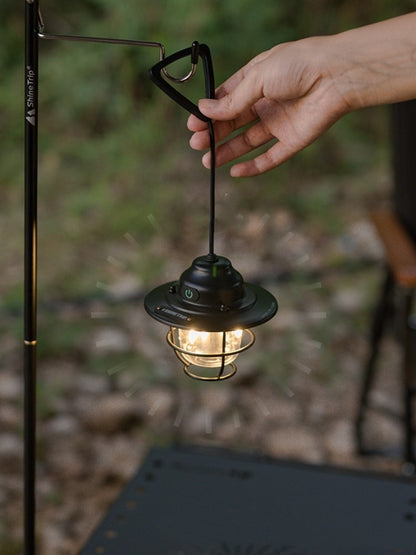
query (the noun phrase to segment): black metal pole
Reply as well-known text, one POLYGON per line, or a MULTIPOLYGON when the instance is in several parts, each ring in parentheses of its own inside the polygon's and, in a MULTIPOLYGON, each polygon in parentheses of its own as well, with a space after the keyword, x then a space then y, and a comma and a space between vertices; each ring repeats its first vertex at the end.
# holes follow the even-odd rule
POLYGON ((36 464, 36 358, 37 290, 36 286, 37 268, 37 184, 38 162, 38 36, 37 29, 38 7, 38 0, 25 0, 25 162, 25 228, 24 265, 24 543, 25 555, 35 555, 35 486, 36 464))

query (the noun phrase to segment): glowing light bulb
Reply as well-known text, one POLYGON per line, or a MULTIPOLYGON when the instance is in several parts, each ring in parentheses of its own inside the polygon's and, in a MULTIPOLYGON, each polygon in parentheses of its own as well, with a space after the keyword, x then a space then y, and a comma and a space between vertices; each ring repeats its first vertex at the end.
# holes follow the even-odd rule
POLYGON ((175 343, 179 349, 183 358, 188 364, 208 368, 216 368, 229 365, 235 360, 238 355, 237 351, 241 348, 241 342, 243 331, 239 329, 231 331, 221 332, 211 332, 173 328, 171 330, 175 338, 175 343))

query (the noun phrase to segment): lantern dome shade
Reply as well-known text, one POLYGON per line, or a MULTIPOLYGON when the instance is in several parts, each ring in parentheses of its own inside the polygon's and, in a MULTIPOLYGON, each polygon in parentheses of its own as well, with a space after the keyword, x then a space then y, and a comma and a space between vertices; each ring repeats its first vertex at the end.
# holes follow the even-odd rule
POLYGON ((211 332, 228 331, 237 329, 250 328, 261 324, 272 318, 277 311, 278 305, 274 296, 261 287, 253 284, 245 283, 240 273, 234 269, 230 261, 224 257, 213 255, 207 255, 196 258, 188 269, 183 272, 179 280, 164 284, 151 291, 145 298, 144 302, 147 312, 155 319, 170 326, 183 329, 191 329, 211 332))

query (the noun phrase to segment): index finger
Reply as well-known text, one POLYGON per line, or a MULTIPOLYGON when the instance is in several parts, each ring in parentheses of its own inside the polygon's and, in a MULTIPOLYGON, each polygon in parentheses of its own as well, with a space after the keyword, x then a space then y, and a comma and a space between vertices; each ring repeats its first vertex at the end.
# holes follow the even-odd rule
POLYGON ((188 117, 187 123, 187 127, 190 131, 195 132, 203 131, 204 130, 208 128, 207 123, 196 116, 192 114, 188 117))
MULTIPOLYGON (((262 52, 228 78, 228 79, 215 90, 215 99, 218 100, 231 93, 244 78, 245 73, 249 67, 260 61, 268 53, 262 52)), ((187 126, 189 130, 194 132, 204 131, 208 127, 205 121, 203 121, 193 114, 188 117, 187 126)), ((243 119, 247 120, 247 116, 243 119)), ((240 125, 236 125, 237 129, 240 125)))

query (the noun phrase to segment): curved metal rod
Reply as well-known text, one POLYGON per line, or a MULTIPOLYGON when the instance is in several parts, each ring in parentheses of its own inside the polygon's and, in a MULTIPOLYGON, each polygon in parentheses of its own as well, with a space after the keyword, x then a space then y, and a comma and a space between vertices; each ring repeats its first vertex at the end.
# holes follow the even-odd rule
MULTIPOLYGON (((154 41, 149 41, 125 39, 121 39, 102 37, 93 37, 72 35, 48 34, 44 32, 45 27, 40 10, 38 10, 38 38, 46 40, 57 40, 77 42, 102 43, 109 44, 115 44, 135 46, 146 47, 153 47, 159 49, 159 61, 163 60, 165 57, 165 48, 162 43, 154 41)), ((179 78, 169 74, 165 68, 162 69, 164 76, 169 80, 175 83, 183 83, 191 79, 195 75, 198 64, 191 60, 191 67, 188 73, 183 77, 179 78)))

